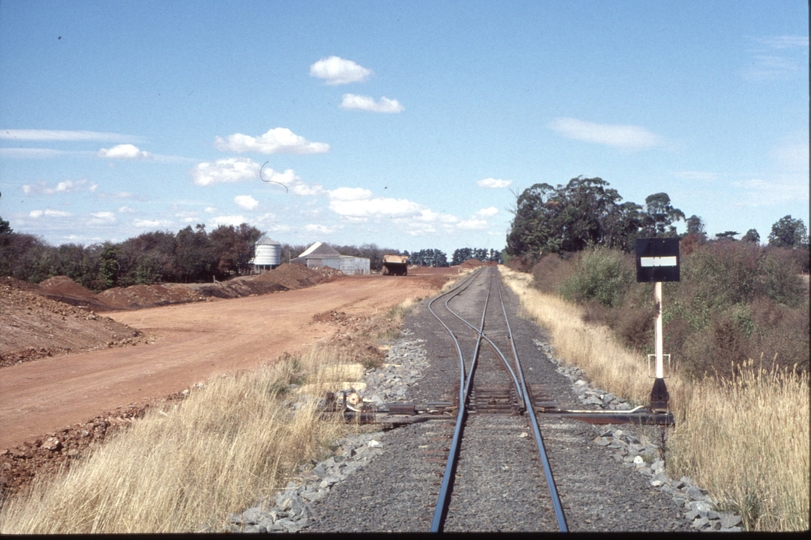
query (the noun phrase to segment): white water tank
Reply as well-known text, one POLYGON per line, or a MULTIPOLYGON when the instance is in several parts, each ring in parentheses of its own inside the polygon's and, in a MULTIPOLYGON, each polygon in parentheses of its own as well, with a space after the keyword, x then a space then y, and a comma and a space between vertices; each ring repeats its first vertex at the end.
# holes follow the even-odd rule
POLYGON ((281 243, 264 236, 255 243, 255 256, 253 262, 255 270, 271 270, 281 264, 281 243))

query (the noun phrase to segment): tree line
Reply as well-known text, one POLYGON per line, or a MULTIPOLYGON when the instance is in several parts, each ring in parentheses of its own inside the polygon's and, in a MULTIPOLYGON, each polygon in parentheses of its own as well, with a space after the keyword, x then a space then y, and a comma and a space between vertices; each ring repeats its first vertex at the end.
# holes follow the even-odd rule
POLYGON ((249 261, 254 257, 254 244, 263 234, 257 229, 244 223, 238 226, 221 225, 210 232, 206 232, 205 225, 188 226, 175 233, 164 231, 148 232, 118 243, 110 241, 86 246, 79 244, 64 244, 57 247, 48 244, 36 236, 8 231, 0 235, 0 274, 36 283, 57 275, 64 275, 92 290, 99 291, 113 287, 164 282, 200 282, 248 273, 250 269, 249 261))
MULTIPOLYGON (((203 224, 188 226, 175 233, 168 231, 147 232, 119 243, 107 242, 85 246, 80 244, 65 244, 55 247, 33 235, 14 232, 7 221, 0 218, 0 274, 35 283, 59 275, 67 276, 89 289, 97 292, 113 287, 124 287, 138 284, 208 282, 251 273, 256 242, 264 235, 263 231, 245 223, 238 225, 221 225, 209 232, 203 224)), ((372 271, 381 270, 383 254, 398 251, 379 247, 375 244, 359 245, 332 245, 340 254, 369 258, 372 271)), ((309 246, 281 243, 281 262, 288 262, 303 253, 309 246)))
MULTIPOLYGON (((545 254, 578 252, 589 246, 599 246, 617 249, 627 253, 633 252, 636 238, 669 237, 681 237, 689 243, 702 243, 708 241, 702 219, 694 214, 687 219, 683 211, 673 206, 667 192, 654 193, 645 198, 645 206, 624 199, 601 178, 576 177, 564 185, 551 186, 545 183, 538 183, 518 194, 512 212, 514 216, 507 238, 506 253, 508 257, 521 257, 531 266, 545 254), (678 234, 675 224, 684 220, 687 229, 686 233, 678 234)), ((808 234, 803 222, 788 215, 774 224, 768 239, 770 247, 808 247, 808 234)), ((742 236, 741 241, 759 243, 761 238, 755 229, 751 229, 742 236)), ((734 240, 739 234, 736 230, 716 234, 715 240, 734 240)))

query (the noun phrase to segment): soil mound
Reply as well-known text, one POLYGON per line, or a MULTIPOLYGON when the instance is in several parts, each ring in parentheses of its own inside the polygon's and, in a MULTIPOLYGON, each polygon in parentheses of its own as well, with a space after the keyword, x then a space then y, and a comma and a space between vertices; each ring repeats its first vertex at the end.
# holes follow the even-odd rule
POLYGON ((288 263, 284 263, 275 269, 257 276, 253 279, 260 282, 266 282, 279 284, 287 289, 298 289, 320 283, 326 281, 331 276, 341 272, 331 268, 321 271, 317 271, 298 264, 288 263))
POLYGON ((43 281, 39 285, 40 289, 48 293, 56 295, 68 295, 80 297, 94 298, 94 293, 80 284, 68 277, 64 276, 56 276, 43 281))
POLYGON ((199 301, 206 299, 192 288, 179 284, 161 284, 145 285, 141 284, 123 288, 119 287, 108 289, 98 294, 96 298, 110 308, 115 309, 135 309, 199 301))
POLYGON ((224 282, 213 284, 195 286, 196 291, 202 296, 206 297, 221 298, 236 298, 254 295, 259 295, 279 291, 287 290, 287 288, 277 283, 264 281, 258 281, 253 277, 240 277, 224 282))
POLYGON ((37 294, 41 294, 41 290, 39 285, 25 281, 20 280, 9 276, 0 277, 0 286, 5 287, 21 290, 33 292, 37 294))
POLYGON ((460 267, 465 269, 476 268, 486 265, 483 262, 477 259, 468 259, 460 265, 460 267))
POLYGON ((97 316, 93 311, 82 309, 44 297, 38 287, 18 287, 26 282, 4 279, 0 285, 0 367, 16 364, 48 356, 54 356, 74 351, 96 349, 128 345, 146 341, 146 337, 140 332, 106 317, 97 316))

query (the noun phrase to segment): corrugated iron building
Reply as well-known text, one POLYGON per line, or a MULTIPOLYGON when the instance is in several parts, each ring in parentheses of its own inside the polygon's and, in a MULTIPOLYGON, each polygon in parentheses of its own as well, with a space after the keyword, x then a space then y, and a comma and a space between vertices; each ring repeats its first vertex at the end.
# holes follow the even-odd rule
POLYGON ((339 270, 346 275, 363 274, 370 274, 370 259, 358 257, 341 255, 333 248, 322 242, 316 242, 307 249, 298 257, 289 262, 294 263, 301 264, 309 268, 317 269, 324 266, 334 268, 339 270))

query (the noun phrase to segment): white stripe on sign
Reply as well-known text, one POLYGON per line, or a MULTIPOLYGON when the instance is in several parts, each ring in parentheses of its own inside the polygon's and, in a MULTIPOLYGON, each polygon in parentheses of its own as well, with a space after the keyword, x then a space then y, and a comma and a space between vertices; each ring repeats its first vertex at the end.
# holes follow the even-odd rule
POLYGON ((666 257, 641 257, 641 262, 640 260, 641 267, 656 267, 663 266, 672 267, 677 266, 677 256, 668 256, 666 257))

